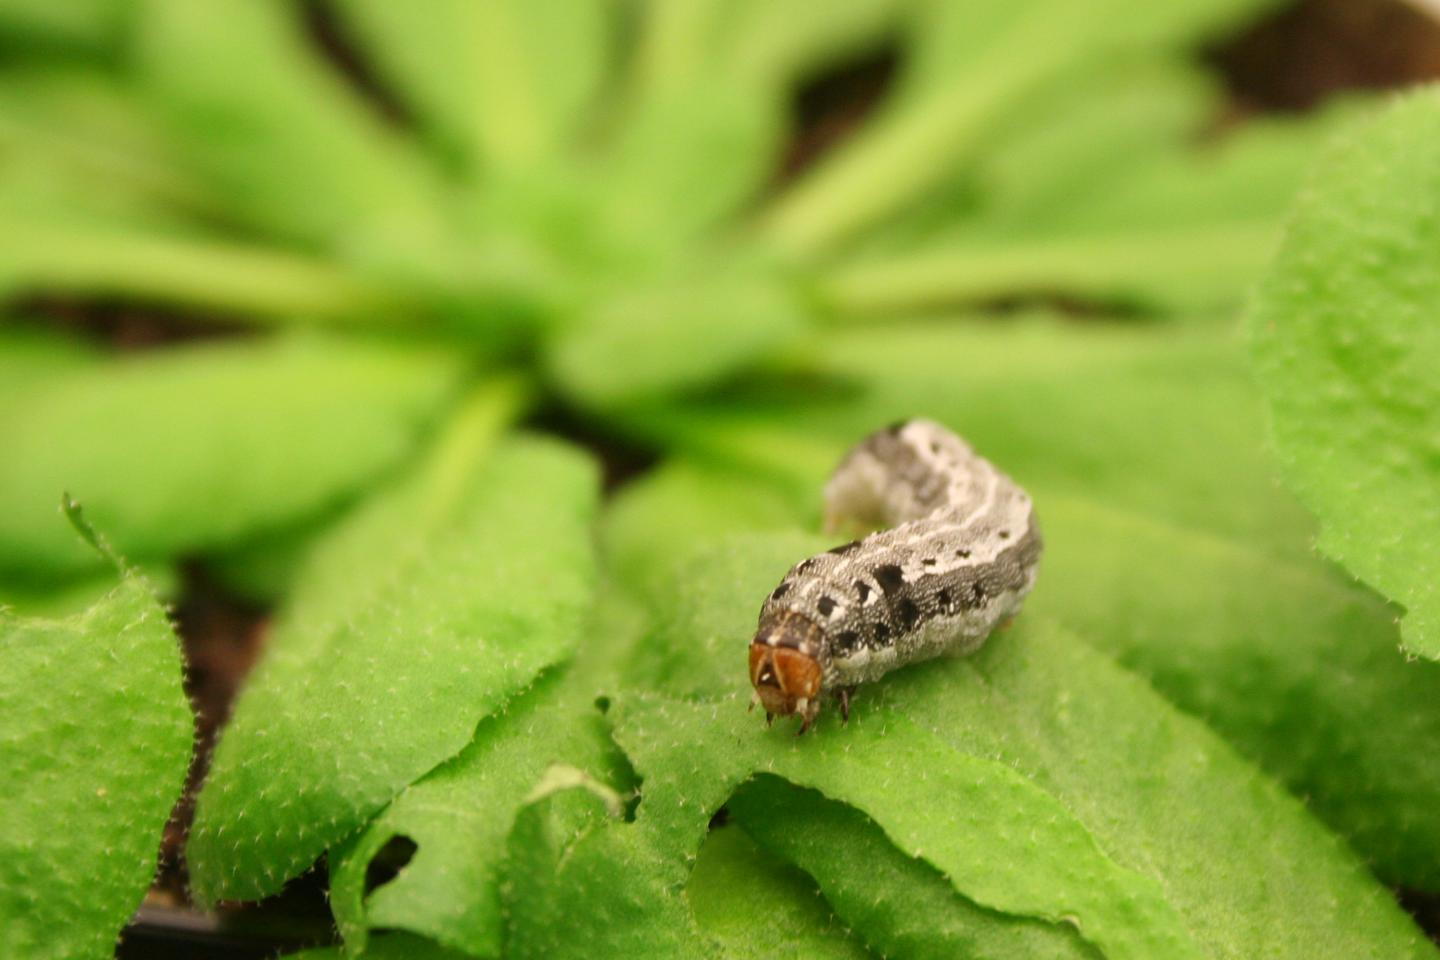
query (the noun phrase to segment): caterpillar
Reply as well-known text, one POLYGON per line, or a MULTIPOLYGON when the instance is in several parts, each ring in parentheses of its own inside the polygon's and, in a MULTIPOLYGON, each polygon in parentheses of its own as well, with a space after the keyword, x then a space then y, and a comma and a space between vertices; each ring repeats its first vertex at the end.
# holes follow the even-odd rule
POLYGON ((1013 617, 1034 585, 1043 544, 1030 496, 951 431, 934 421, 915 419, 894 424, 865 438, 843 458, 824 489, 826 529, 833 533, 846 522, 886 528, 795 564, 764 601, 748 655, 753 702, 763 704, 768 725, 776 715, 799 714, 801 735, 816 721, 823 694, 832 693, 846 722, 853 689, 904 665, 946 654, 960 656, 975 652, 994 628, 1013 617))

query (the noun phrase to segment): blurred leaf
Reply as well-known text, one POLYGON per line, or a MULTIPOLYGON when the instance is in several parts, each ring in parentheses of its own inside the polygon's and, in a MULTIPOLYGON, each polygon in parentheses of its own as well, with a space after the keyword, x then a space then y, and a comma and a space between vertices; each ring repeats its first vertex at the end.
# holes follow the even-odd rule
POLYGON ((1428 89, 1402 99, 1376 121, 1337 141, 1315 168, 1294 210, 1278 257, 1259 292, 1250 320, 1256 365, 1273 414, 1274 437, 1287 480, 1322 522, 1318 548, 1406 608, 1402 637, 1407 651, 1440 660, 1440 378, 1440 331, 1432 316, 1440 285, 1435 259, 1440 248, 1440 94, 1428 89))
POLYGON ((630 283, 609 282, 595 290, 591 308, 554 334, 547 359, 550 374, 561 391, 590 406, 601 409, 709 385, 760 357, 767 349, 792 340, 806 322, 797 298, 764 263, 747 260, 715 263, 699 258, 657 276, 630 283))
POLYGON ((44 0, 0 0, 0 46, 6 53, 32 56, 39 52, 100 53, 118 36, 130 11, 126 0, 74 0, 59 4, 44 0))
POLYGON ((480 720, 495 713, 574 649, 593 574, 588 528, 595 497, 593 470, 576 452, 552 443, 518 439, 490 448, 512 402, 504 396, 482 395, 413 478, 372 501, 319 542, 273 632, 265 659, 242 692, 200 796, 188 853, 194 890, 204 900, 257 898, 271 893, 380 810, 412 782, 465 748, 480 720))
POLYGON ((214 215, 219 207, 193 173, 182 168, 157 119, 147 113, 128 89, 101 71, 50 65, 8 66, 0 74, 0 202, 9 214, 23 214, 43 220, 58 219, 63 213, 91 219, 160 224, 179 222, 181 213, 214 215))
POLYGON ((441 402, 451 397, 461 368, 454 358, 345 341, 310 338, 194 345, 134 355, 35 380, 19 389, 0 392, 0 445, 10 466, 0 473, 0 570, 37 579, 69 574, 94 565, 95 560, 53 516, 63 490, 84 498, 92 515, 125 553, 140 559, 167 558, 181 552, 211 549, 297 520, 348 498, 411 450, 441 402))
POLYGON ((735 214, 758 192, 777 166, 785 131, 782 101, 771 90, 742 81, 708 78, 683 87, 667 88, 636 104, 620 126, 614 141, 592 171, 599 220, 610 237, 643 249, 664 251, 674 244, 691 241, 735 214))
MULTIPOLYGON (((21 616, 60 619, 80 614, 106 595, 114 586, 113 570, 98 569, 57 583, 40 584, 22 579, 0 581, 0 605, 21 616)), ((150 565, 144 568, 135 568, 137 574, 143 577, 157 602, 168 608, 175 602, 179 591, 180 577, 174 566, 150 565)))
POLYGON ((1278 235, 1278 222, 1248 220, 1193 227, 1139 227, 1068 236, 978 237, 938 241, 933 248, 856 263, 839 269, 824 293, 842 312, 884 315, 888 312, 961 305, 1014 296, 1065 296, 1163 309, 1216 309, 1236 302, 1249 281, 1257 276, 1278 235))
POLYGON ((1434 951, 1362 865, 1296 801, 1235 756, 1206 729, 1063 631, 1027 616, 972 658, 924 664, 865 690, 846 729, 833 714, 823 717, 816 735, 802 740, 744 713, 743 645, 753 627, 754 602, 812 541, 793 537, 743 538, 714 553, 710 573, 654 598, 672 623, 648 645, 674 651, 673 686, 733 694, 711 702, 686 702, 649 695, 627 695, 613 709, 617 737, 645 784, 637 822, 677 857, 698 847, 710 815, 751 772, 773 773, 863 810, 906 853, 923 857, 947 875, 958 891, 983 905, 1015 914, 1077 918, 1080 933, 1111 956, 1200 954, 1224 956, 1434 956, 1434 951), (686 665, 683 655, 702 635, 730 636, 734 665, 721 677, 700 658, 686 665))
POLYGON ((6 783, 5 825, 0 834, 0 924, 5 930, 6 950, 16 957, 72 959, 112 957, 118 934, 138 905, 155 872, 161 833, 182 787, 191 755, 192 715, 181 686, 181 655, 162 608, 140 575, 122 567, 119 583, 87 610, 62 619, 24 619, 0 608, 0 778, 6 783))
POLYGON ((1113 58, 1068 71, 1019 100, 991 134, 975 162, 946 171, 947 178, 862 241, 862 249, 897 250, 967 219, 1040 226, 1099 187, 1123 180, 1129 170, 1147 165, 1156 157, 1174 153, 1179 145, 1189 149, 1217 107, 1217 85, 1194 66, 1142 56, 1113 58))
POLYGON ((42 293, 60 293, 97 298, 121 297, 147 301, 160 300, 200 311, 191 315, 204 321, 206 309, 244 314, 244 320, 274 323, 338 322, 364 324, 386 311, 413 313, 404 290, 375 284, 324 261, 267 247, 235 243, 133 225, 120 225, 59 216, 17 214, 0 224, 0 293, 9 296, 42 293))
POLYGON ((1095 958, 1095 952, 1070 924, 1054 924, 988 911, 959 895, 946 877, 925 861, 910 857, 892 845, 880 828, 857 810, 774 777, 759 776, 745 784, 725 805, 730 817, 763 847, 799 867, 816 880, 822 894, 843 921, 863 935, 872 949, 880 955, 919 958, 967 957, 982 960, 1049 958, 1095 958))
MULTIPOLYGON (((1175 133, 1127 152, 1147 131, 1122 126, 1114 148, 1105 149, 1106 113, 1094 107, 1080 117, 1100 119, 1082 132, 1048 123, 1056 112, 1076 112, 1061 101, 1042 112, 1047 130, 999 148, 992 159, 991 204, 967 222, 904 248, 863 255, 836 267, 826 292, 842 311, 875 314, 1028 295, 1080 297, 1175 312, 1201 312, 1234 306, 1260 274, 1278 238, 1282 216, 1300 176, 1325 139, 1358 109, 1351 103, 1315 118, 1250 123, 1213 144, 1197 145, 1175 133), (1025 173, 1042 165, 1048 173, 1036 182, 1025 173)), ((1128 107, 1127 121, 1167 108, 1183 115, 1184 101, 1159 89, 1147 102, 1135 94, 1113 106, 1116 111, 1128 107)), ((1146 86, 1147 78, 1129 73, 1130 86, 1146 86)))
POLYGON ((460 144, 472 163, 516 167, 539 160, 570 144, 599 87, 609 52, 614 6, 606 0, 501 0, 478 4, 452 0, 418 6, 395 5, 378 0, 344 0, 343 6, 385 72, 396 81, 406 99, 452 143, 460 144))
POLYGON ((604 774, 610 746, 600 715, 582 685, 552 672, 496 713, 482 720, 472 741, 456 756, 404 791, 355 838, 331 853, 331 904, 348 947, 364 948, 370 929, 407 929, 478 956, 500 956, 503 931, 499 883, 507 836, 528 794, 551 764, 562 763, 598 775, 604 774), (398 877, 372 890, 366 879, 373 860, 398 836, 419 846, 398 877))
POLYGON ((1085 4, 1046 0, 1002 4, 986 0, 973 4, 924 3, 915 5, 912 58, 888 109, 781 198, 765 219, 765 235, 782 250, 810 259, 875 224, 924 194, 958 166, 973 161, 987 134, 1001 122, 1008 109, 1042 84, 1081 65, 1133 51, 1150 51, 1193 43, 1268 6, 1269 0, 1237 0, 1220 4, 1199 0, 1157 5, 1140 0, 1106 0, 1085 4))
POLYGON ((687 544, 714 539, 739 532, 782 529, 798 520, 787 497, 743 472, 714 467, 706 468, 674 458, 619 489, 607 504, 600 531, 607 570, 623 585, 644 595, 673 579, 687 544))
POLYGON ((443 253, 447 231, 439 214, 441 193, 433 171, 394 130, 388 129, 304 40, 298 7, 279 0, 144 0, 133 55, 141 84, 173 124, 178 143, 210 181, 216 195, 232 199, 230 213, 246 223, 337 252, 356 262, 414 267, 421 257, 443 253))
POLYGON ((726 956, 736 960, 780 958, 840 958, 858 960, 872 955, 838 923, 808 877, 761 849, 739 828, 712 830, 700 850, 686 890, 698 927, 718 942, 726 956))
POLYGON ((32 325, 19 321, 0 319, 0 398, 23 389, 33 382, 43 381, 63 373, 87 369, 101 358, 100 351, 80 339, 59 334, 38 324, 32 325))

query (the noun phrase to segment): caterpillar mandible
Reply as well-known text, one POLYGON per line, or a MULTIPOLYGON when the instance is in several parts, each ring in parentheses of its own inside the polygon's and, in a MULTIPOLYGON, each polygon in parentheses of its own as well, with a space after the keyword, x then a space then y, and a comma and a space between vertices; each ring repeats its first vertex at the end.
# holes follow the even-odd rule
POLYGON ((965 655, 978 649, 993 629, 1015 615, 1035 582, 1043 544, 1030 496, 951 431, 933 421, 918 419, 898 423, 867 437, 845 456, 825 487, 826 527, 831 533, 846 521, 887 528, 795 564, 764 602, 748 657, 754 700, 764 706, 769 723, 775 715, 800 714, 802 735, 816 720, 824 693, 833 693, 847 721, 852 690, 901 666, 945 654, 965 655))

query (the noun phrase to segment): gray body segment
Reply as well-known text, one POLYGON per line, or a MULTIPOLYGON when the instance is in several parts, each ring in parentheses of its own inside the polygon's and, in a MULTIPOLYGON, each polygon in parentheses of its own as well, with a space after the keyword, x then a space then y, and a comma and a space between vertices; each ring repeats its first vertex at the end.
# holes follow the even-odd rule
POLYGON ((1035 581, 1043 544, 1029 496, 952 432, 933 421, 913 420, 870 435, 848 454, 824 490, 829 524, 854 521, 887 528, 802 562, 793 567, 761 608, 762 624, 786 615, 802 617, 820 629, 825 687, 832 690, 875 680, 899 666, 945 654, 960 655, 975 651, 994 628, 1016 613, 1035 581))

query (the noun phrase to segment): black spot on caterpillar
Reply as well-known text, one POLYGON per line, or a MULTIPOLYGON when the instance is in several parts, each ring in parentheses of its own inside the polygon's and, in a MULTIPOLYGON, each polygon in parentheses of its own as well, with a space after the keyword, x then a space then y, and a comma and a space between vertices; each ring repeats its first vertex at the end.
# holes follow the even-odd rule
POLYGON ((991 631, 1017 613, 1036 578, 1043 543, 1029 496, 949 430, 929 420, 896 423, 864 439, 842 460, 824 490, 829 526, 850 520, 877 522, 887 528, 794 565, 764 604, 750 651, 751 681, 768 715, 799 713, 802 733, 814 722, 824 693, 835 694, 847 716, 850 691, 901 666, 945 654, 964 655, 977 650, 991 631))

